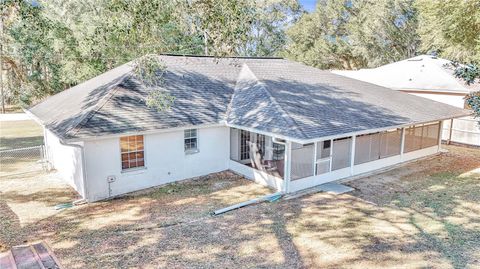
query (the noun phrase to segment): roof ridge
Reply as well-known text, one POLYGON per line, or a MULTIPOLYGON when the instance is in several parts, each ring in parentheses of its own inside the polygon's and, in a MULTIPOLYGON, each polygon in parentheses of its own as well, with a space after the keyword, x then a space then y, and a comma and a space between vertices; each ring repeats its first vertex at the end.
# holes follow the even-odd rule
POLYGON ((245 63, 242 66, 242 67, 238 73, 233 90, 233 92, 231 96, 228 104, 227 107, 224 118, 225 123, 226 122, 228 122, 228 119, 232 109, 233 102, 234 96, 237 90, 237 85, 242 73, 245 63))
POLYGON ((290 124, 295 127, 294 129, 297 134, 304 135, 302 130, 300 130, 298 125, 296 121, 290 116, 290 114, 285 111, 282 107, 276 100, 268 89, 268 87, 260 80, 258 78, 255 74, 245 62, 244 65, 248 70, 256 81, 259 86, 266 92, 269 98, 269 99, 272 103, 282 115, 282 117, 286 120, 288 124, 290 124))
POLYGON ((177 53, 161 53, 157 55, 166 56, 176 56, 187 57, 206 58, 216 58, 231 59, 229 58, 238 59, 284 59, 283 57, 265 56, 241 56, 229 55, 225 56, 205 55, 185 54, 177 53))

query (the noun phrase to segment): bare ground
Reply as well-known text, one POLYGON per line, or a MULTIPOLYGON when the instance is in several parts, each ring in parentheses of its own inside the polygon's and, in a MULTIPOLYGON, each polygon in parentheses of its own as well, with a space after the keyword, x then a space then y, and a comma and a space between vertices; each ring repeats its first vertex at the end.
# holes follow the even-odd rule
POLYGON ((25 241, 44 239, 51 245, 57 256, 66 268, 330 268, 480 268, 480 150, 448 146, 449 152, 373 176, 346 183, 356 189, 353 193, 334 196, 326 193, 318 193, 291 200, 267 203, 240 209, 217 217, 208 216, 212 210, 261 195, 272 191, 230 173, 222 173, 198 179, 170 185, 109 201, 81 206, 59 212, 52 209, 55 204, 76 199, 75 193, 52 175, 29 175, 16 178, 0 178, 0 248, 5 249, 25 241))

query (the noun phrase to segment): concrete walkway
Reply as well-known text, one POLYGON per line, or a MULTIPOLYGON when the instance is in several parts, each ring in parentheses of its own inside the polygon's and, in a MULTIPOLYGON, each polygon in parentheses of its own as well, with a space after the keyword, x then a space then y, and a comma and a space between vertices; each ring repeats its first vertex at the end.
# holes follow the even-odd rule
POLYGON ((325 192, 331 193, 334 194, 341 194, 353 191, 354 189, 348 186, 344 185, 334 182, 329 182, 331 183, 326 183, 318 186, 319 189, 325 192))

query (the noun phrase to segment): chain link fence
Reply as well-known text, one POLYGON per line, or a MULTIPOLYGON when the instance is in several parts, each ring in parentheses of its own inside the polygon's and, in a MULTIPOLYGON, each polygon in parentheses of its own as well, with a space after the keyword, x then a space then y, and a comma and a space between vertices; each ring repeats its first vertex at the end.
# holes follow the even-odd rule
POLYGON ((32 172, 37 171, 46 171, 48 167, 45 158, 45 154, 44 145, 37 146, 11 149, 0 151, 0 176, 2 177, 12 175, 32 172))

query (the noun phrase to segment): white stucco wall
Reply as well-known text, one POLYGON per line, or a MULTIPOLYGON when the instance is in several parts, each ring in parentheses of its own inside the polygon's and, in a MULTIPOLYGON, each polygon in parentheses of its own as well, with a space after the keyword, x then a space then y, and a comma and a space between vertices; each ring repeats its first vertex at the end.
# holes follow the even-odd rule
POLYGON ((199 153, 188 154, 184 153, 184 130, 144 135, 145 159, 145 169, 122 171, 121 166, 120 144, 119 137, 85 141, 85 150, 87 173, 87 181, 89 201, 95 201, 130 192, 171 182, 209 174, 228 169, 229 153, 229 129, 225 127, 198 128, 198 141, 199 153), (110 184, 111 191, 109 194, 109 185, 106 178, 110 176, 115 176, 115 182, 110 184))
POLYGON ((464 104, 465 100, 464 101, 464 96, 458 95, 447 94, 437 93, 409 93, 411 94, 443 103, 451 105, 456 107, 463 108, 464 108, 464 104))
MULTIPOLYGON (((52 167, 57 170, 60 176, 81 195, 84 196, 83 176, 82 165, 82 154, 80 148, 62 145, 58 137, 48 130, 45 130, 44 135, 44 140, 46 153, 46 157, 52 167)), ((83 145, 83 142, 78 142, 77 145, 83 145)))

